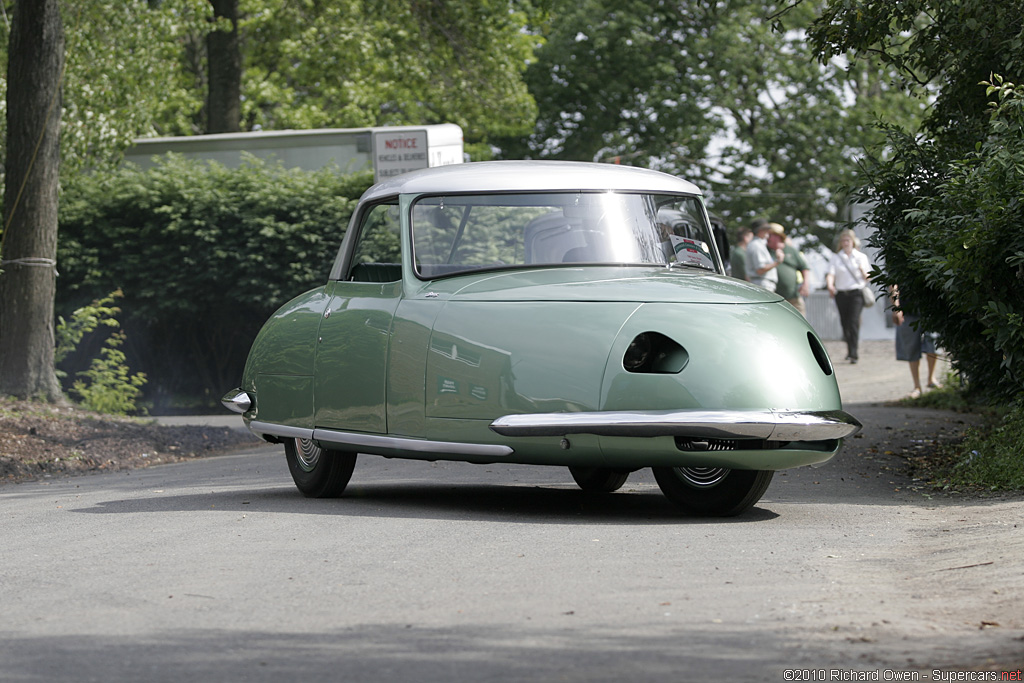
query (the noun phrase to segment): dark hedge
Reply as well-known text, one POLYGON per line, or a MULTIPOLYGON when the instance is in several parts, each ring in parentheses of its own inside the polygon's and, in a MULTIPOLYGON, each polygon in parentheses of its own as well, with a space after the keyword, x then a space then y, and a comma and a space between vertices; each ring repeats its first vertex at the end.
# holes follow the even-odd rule
MULTIPOLYGON (((61 197, 57 313, 67 318, 74 309, 119 289, 123 292, 120 318, 128 337, 124 348, 131 368, 149 376, 144 399, 155 413, 215 406, 223 393, 237 385, 248 349, 263 322, 278 306, 297 295, 325 282, 358 197, 373 183, 370 171, 346 176, 331 168, 313 172, 285 168, 249 157, 239 169, 229 169, 219 164, 167 156, 146 172, 130 166, 111 172, 82 175, 65 183, 61 197)), ((100 340, 90 340, 64 363, 71 377, 95 352, 100 340)))

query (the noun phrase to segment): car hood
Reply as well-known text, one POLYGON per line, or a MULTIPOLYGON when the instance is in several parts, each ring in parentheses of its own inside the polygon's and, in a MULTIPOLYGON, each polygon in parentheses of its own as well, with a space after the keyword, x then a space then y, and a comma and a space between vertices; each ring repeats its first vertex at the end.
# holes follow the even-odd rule
POLYGON ((564 267, 468 274, 423 283, 422 291, 454 301, 558 301, 669 302, 723 304, 744 304, 779 302, 779 296, 755 285, 729 277, 693 270, 658 267, 589 267, 564 267))

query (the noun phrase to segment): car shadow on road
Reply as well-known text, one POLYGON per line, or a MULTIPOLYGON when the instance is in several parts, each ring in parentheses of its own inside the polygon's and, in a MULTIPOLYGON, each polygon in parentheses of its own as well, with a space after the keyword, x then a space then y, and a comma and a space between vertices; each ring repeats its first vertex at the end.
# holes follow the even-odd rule
POLYGON ((554 486, 406 482, 354 484, 338 499, 306 499, 292 487, 263 488, 250 491, 211 491, 207 493, 169 494, 155 493, 150 497, 106 501, 71 511, 89 514, 125 514, 182 512, 292 514, 501 522, 565 524, 569 522, 595 524, 746 524, 770 521, 779 516, 773 511, 756 506, 741 516, 729 518, 701 517, 684 514, 667 501, 656 487, 644 484, 611 494, 589 494, 574 488, 554 486))

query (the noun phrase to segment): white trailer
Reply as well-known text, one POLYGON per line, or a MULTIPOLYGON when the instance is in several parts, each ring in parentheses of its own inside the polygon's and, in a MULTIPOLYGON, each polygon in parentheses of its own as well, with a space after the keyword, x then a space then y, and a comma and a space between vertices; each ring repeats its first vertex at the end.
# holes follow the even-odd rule
POLYGON ((145 169, 153 166, 153 158, 172 152, 190 158, 209 159, 231 168, 240 165, 243 152, 265 160, 279 161, 287 168, 317 170, 329 165, 335 165, 343 172, 354 172, 373 167, 377 180, 422 168, 461 163, 465 161, 462 128, 454 123, 418 126, 394 126, 354 129, 328 129, 261 131, 193 136, 140 138, 125 152, 125 160, 145 169))

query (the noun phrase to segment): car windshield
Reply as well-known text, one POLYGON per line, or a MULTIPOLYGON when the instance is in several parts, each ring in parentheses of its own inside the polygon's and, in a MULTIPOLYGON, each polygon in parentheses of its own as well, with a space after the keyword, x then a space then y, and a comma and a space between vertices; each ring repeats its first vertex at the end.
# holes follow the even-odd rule
POLYGON ((700 198, 691 196, 614 192, 575 192, 567 193, 503 193, 420 197, 412 206, 412 232, 417 275, 427 279, 471 270, 561 264, 600 264, 679 265, 720 272, 713 239, 700 198))

